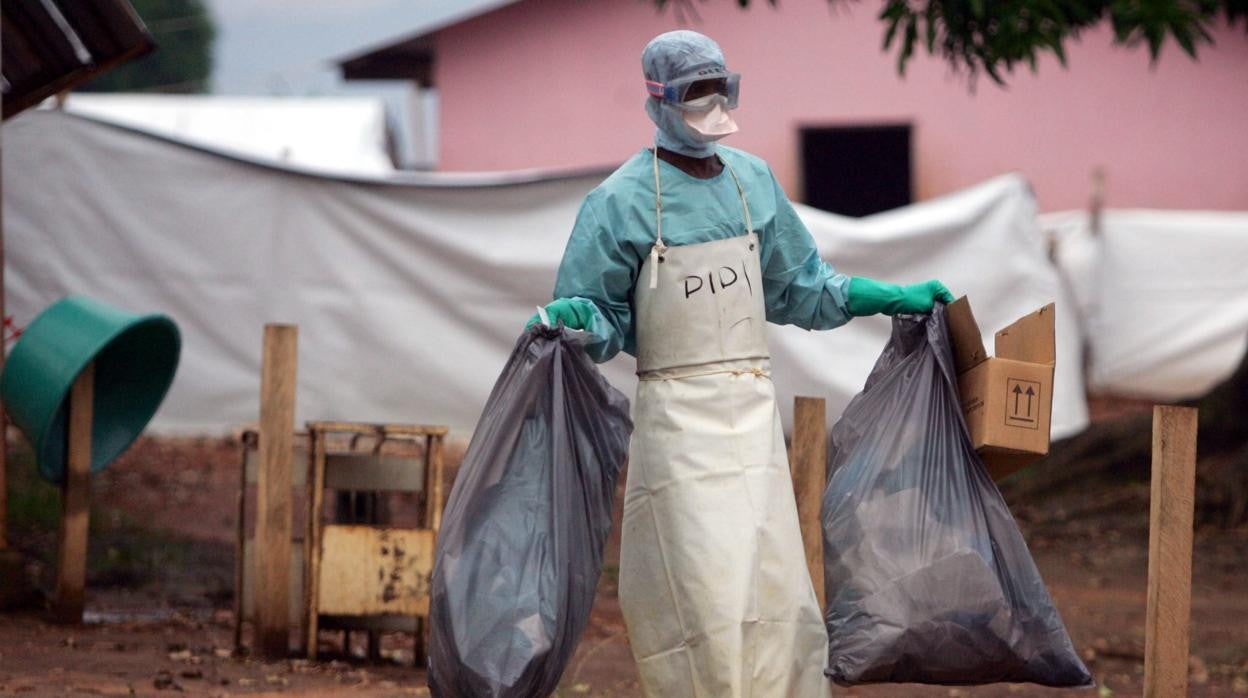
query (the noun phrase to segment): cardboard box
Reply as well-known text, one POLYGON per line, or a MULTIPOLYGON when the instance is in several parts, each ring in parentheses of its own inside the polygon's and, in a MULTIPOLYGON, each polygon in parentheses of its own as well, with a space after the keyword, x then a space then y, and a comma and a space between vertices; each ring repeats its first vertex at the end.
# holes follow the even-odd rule
POLYGON ((950 336, 955 356, 962 408, 973 444, 983 459, 991 476, 998 481, 1048 453, 1055 358, 1055 305, 1050 304, 1019 319, 995 335, 995 356, 989 357, 983 346, 982 335, 971 311, 969 301, 964 297, 947 307, 950 336))

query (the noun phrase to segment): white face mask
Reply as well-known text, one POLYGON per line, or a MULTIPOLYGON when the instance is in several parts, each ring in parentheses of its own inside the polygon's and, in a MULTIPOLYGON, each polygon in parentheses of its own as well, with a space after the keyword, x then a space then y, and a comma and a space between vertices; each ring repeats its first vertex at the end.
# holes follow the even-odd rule
POLYGON ((727 100, 723 95, 713 94, 682 103, 683 119, 696 139, 703 142, 713 142, 738 131, 738 127, 727 108, 727 100))

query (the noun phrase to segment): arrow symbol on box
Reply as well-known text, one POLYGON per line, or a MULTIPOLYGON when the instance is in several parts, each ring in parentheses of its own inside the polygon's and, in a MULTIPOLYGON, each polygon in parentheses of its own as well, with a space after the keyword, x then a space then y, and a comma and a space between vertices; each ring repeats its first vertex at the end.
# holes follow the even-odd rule
POLYGON ((1020 385, 1016 383, 1014 387, 1013 392, 1015 396, 1015 406, 1014 413, 1017 414, 1019 410, 1019 404, 1020 398, 1023 393, 1020 385))
POLYGON ((1035 394, 1033 388, 1029 386, 1025 394, 1028 396, 1028 405, 1027 416, 1031 417, 1031 412, 1032 400, 1035 394))

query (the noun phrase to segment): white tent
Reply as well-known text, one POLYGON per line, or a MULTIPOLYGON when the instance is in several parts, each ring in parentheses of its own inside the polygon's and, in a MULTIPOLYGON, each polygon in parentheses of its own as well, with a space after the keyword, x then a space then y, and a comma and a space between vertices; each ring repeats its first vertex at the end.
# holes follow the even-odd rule
MULTIPOLYGON (((183 329, 183 361, 169 396, 153 423, 154 430, 215 433, 257 417, 262 324, 288 321, 300 325, 297 419, 393 420, 448 424, 463 436, 472 426, 525 321, 548 295, 579 202, 605 173, 476 175, 399 174, 350 180, 206 151, 63 113, 43 111, 24 115, 4 125, 9 307, 21 325, 63 294, 82 293, 134 310, 167 312, 183 329)), ((906 283, 940 277, 954 290, 969 294, 987 337, 1014 318, 1052 300, 1058 304, 1058 365, 1053 422, 1055 436, 1070 435, 1087 423, 1075 317, 1056 269, 1048 262, 1031 192, 1022 177, 1009 174, 947 197, 864 219, 850 219, 799 207, 823 254, 844 271, 906 283)), ((788 419, 793 395, 825 396, 832 421, 861 386, 890 331, 887 318, 864 318, 824 334, 773 326, 772 347, 782 412, 788 419)), ((631 392, 634 361, 623 355, 604 366, 613 383, 631 392)))
POLYGON ((1087 212, 1061 212, 1042 216, 1042 226, 1054 236, 1057 262, 1078 305, 1087 342, 1089 387, 1091 391, 1165 401, 1197 398, 1230 376, 1244 358, 1248 343, 1248 245, 1248 212, 1128 210, 1106 210, 1101 213, 1099 230, 1094 233, 1087 212))
POLYGON ((370 97, 281 97, 72 93, 62 107, 69 112, 215 150, 261 158, 343 174, 386 175, 394 169, 390 154, 390 137, 384 100, 370 97))

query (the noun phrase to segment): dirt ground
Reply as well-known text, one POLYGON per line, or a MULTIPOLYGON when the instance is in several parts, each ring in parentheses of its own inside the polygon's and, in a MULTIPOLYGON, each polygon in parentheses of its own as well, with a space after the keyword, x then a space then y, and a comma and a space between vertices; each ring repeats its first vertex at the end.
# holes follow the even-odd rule
MULTIPOLYGON (((87 623, 78 627, 49 624, 37 598, 23 611, 0 614, 0 695, 158 695, 173 691, 197 695, 272 694, 385 696, 428 695, 423 672, 411 667, 411 641, 397 634, 384 637, 381 662, 366 662, 360 637, 349 654, 315 663, 297 659, 264 663, 232 650, 232 597, 239 446, 231 439, 145 439, 107 470, 95 476, 87 623)), ((1098 680, 1097 697, 1141 695, 1147 562, 1147 485, 1131 483, 1038 501, 1010 502, 1037 563, 1075 643, 1098 680)), ((1194 554, 1190 683, 1192 696, 1248 696, 1248 530, 1198 529, 1194 554)), ((616 595, 618 540, 612 540, 591 622, 563 679, 560 696, 640 696, 616 595)), ((35 480, 27 455, 13 451, 10 542, 32 560, 27 568, 46 588, 50 588, 57 501, 56 490, 35 480)), ((835 696, 1046 696, 1060 693, 1026 684, 968 688, 892 685, 833 689, 835 696)), ((324 633, 321 647, 335 649, 336 634, 324 633)))

